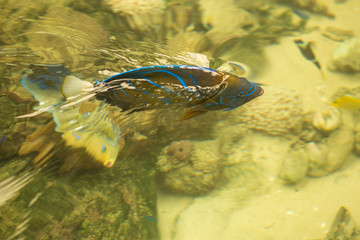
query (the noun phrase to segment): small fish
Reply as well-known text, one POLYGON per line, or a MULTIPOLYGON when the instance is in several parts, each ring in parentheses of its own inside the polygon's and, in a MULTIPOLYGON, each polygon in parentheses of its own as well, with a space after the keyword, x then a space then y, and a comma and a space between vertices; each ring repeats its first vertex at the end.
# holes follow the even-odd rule
POLYGON ((310 61, 320 70, 322 77, 323 81, 325 78, 324 73, 321 66, 319 62, 316 58, 315 55, 311 46, 311 42, 305 42, 300 39, 297 39, 293 41, 298 47, 305 58, 310 61))
POLYGON ((296 8, 293 8, 293 12, 298 16, 303 19, 308 20, 310 18, 309 15, 306 14, 302 11, 296 8))
MULTIPOLYGON (((104 100, 111 105, 120 107, 124 111, 128 111, 132 112, 169 106, 177 106, 185 107, 186 110, 181 120, 189 119, 213 110, 232 110, 242 105, 263 94, 263 90, 258 84, 249 82, 246 78, 208 68, 185 65, 166 65, 162 66, 152 66, 135 69, 118 74, 99 82, 94 85, 93 90, 97 99, 104 100)), ((72 78, 65 78, 63 86, 63 90, 64 96, 73 96, 78 94, 85 89, 91 90, 88 82, 83 84, 79 81, 72 78)))
POLYGON ((89 109, 90 111, 82 112, 80 108, 84 106, 81 104, 93 94, 89 93, 83 88, 84 93, 80 97, 80 99, 72 97, 67 98, 64 94, 64 90, 69 94, 73 93, 63 88, 64 79, 70 79, 74 81, 81 81, 82 86, 88 83, 88 87, 93 87, 93 84, 87 82, 79 79, 72 75, 72 73, 62 65, 32 65, 27 73, 22 79, 22 84, 34 97, 39 102, 39 106, 34 107, 37 112, 20 116, 20 118, 35 116, 44 112, 50 112, 56 124, 56 131, 62 133, 62 138, 66 144, 74 148, 84 148, 88 154, 92 156, 96 161, 109 168, 113 166, 121 147, 119 140, 122 135, 122 131, 113 121, 108 115, 108 112, 100 108, 89 109))
POLYGON ((344 96, 338 98, 332 103, 330 104, 336 107, 345 109, 355 113, 358 113, 360 109, 360 99, 358 99, 348 95, 344 95, 344 96))
POLYGON ((152 217, 148 216, 143 216, 143 218, 150 221, 154 223, 157 223, 158 221, 152 217))

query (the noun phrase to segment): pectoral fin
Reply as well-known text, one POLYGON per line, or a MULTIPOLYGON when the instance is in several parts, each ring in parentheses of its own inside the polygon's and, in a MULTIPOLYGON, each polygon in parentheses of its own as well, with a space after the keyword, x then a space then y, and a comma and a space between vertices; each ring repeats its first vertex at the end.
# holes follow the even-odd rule
POLYGON ((200 110, 186 110, 183 115, 179 120, 179 121, 191 119, 206 113, 208 111, 200 110))

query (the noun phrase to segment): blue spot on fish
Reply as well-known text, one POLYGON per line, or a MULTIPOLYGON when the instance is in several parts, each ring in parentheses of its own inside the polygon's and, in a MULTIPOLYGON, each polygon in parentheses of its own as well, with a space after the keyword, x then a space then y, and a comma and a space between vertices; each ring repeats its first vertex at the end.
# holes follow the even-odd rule
POLYGON ((82 139, 81 138, 80 136, 75 133, 73 133, 73 136, 78 140, 82 139))
POLYGON ((106 150, 106 146, 105 145, 101 145, 102 148, 101 149, 102 152, 105 152, 106 150))

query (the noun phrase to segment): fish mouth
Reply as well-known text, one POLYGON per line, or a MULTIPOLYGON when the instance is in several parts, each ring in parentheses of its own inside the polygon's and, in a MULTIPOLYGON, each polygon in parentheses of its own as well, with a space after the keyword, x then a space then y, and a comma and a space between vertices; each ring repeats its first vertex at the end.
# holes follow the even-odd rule
POLYGON ((264 92, 263 88, 258 87, 260 88, 260 92, 259 92, 258 96, 261 96, 264 92))

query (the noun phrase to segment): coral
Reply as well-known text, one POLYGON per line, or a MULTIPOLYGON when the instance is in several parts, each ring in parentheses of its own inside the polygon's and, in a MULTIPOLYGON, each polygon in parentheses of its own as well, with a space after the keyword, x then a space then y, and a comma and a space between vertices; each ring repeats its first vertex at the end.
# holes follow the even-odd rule
POLYGON ((209 38, 208 38, 201 33, 193 32, 180 32, 172 36, 167 36, 167 47, 170 51, 179 52, 183 51, 186 52, 201 52, 208 49, 211 45, 209 38))
POLYGON ((161 154, 158 158, 157 164, 159 168, 161 182, 169 191, 179 193, 190 195, 201 195, 210 191, 216 187, 221 173, 222 165, 217 142, 213 140, 199 142, 195 141, 184 141, 174 142, 163 149, 161 154))
POLYGON ((290 132, 294 132, 298 133, 301 129, 304 117, 304 113, 301 98, 296 92, 268 86, 264 86, 265 94, 259 98, 241 107, 237 110, 230 111, 227 117, 227 121, 230 125, 246 123, 246 127, 252 129, 261 131, 271 135, 277 135, 286 134, 290 132), (266 94, 270 92, 272 94, 266 94))
POLYGON ((207 1, 201 1, 199 2, 202 13, 202 22, 210 26, 215 29, 222 30, 226 32, 235 30, 239 28, 253 26, 255 25, 255 20, 253 16, 249 12, 242 8, 238 7, 234 7, 233 2, 228 0, 220 2, 215 0, 207 1))
POLYGON ((332 59, 328 65, 329 70, 333 71, 344 72, 360 72, 360 40, 356 39, 357 38, 353 38, 348 40, 347 40, 342 43, 340 43, 338 48, 334 51, 332 59))
POLYGON ((54 134, 54 129, 56 125, 54 121, 50 121, 50 122, 41 128, 38 129, 26 138, 26 140, 21 146, 20 150, 18 152, 20 156, 26 155, 33 152, 37 152, 37 154, 32 161, 33 165, 39 166, 43 165, 49 158, 55 154, 58 149, 54 148, 60 140, 59 134, 54 134))
POLYGON ((28 40, 27 45, 38 55, 42 57, 44 62, 57 64, 62 62, 66 63, 74 68, 83 68, 90 69, 94 64, 94 62, 98 53, 92 50, 105 45, 110 37, 109 33, 102 28, 95 20, 83 13, 78 12, 71 9, 59 6, 53 6, 48 9, 46 15, 41 17, 33 22, 31 27, 24 33, 28 40))
POLYGON ((308 160, 306 151, 302 148, 298 148, 300 149, 291 149, 290 151, 283 161, 280 170, 279 174, 279 178, 280 178, 286 182, 286 183, 293 184, 300 182, 306 175, 308 168, 308 160))
POLYGON ((327 240, 334 239, 334 240, 347 239, 358 238, 355 236, 358 236, 358 231, 356 230, 356 226, 352 217, 348 209, 343 206, 341 206, 336 215, 334 220, 333 221, 326 237, 327 240))
POLYGON ((0 3, 0 8, 2 13, 2 17, 0 20, 0 25, 2 26, 0 30, 0 44, 11 44, 16 43, 23 40, 22 34, 24 30, 28 28, 32 21, 27 21, 25 20, 37 18, 40 15, 42 15, 46 8, 38 1, 25 2, 21 1, 11 0, 6 1, 2 0, 0 3))
POLYGON ((324 133, 328 133, 333 131, 338 128, 341 122, 340 116, 340 112, 337 107, 331 106, 329 105, 318 111, 314 114, 313 125, 316 129, 324 133))
POLYGON ((360 123, 359 123, 355 125, 354 132, 354 142, 355 140, 354 147, 354 153, 357 153, 355 154, 360 155, 360 123))
POLYGON ((199 26, 201 26, 201 13, 197 1, 167 1, 166 18, 165 25, 166 23, 166 30, 169 32, 189 32, 193 30, 199 26))
POLYGON ((144 0, 137 1, 133 0, 105 0, 106 5, 110 5, 113 12, 118 13, 124 16, 129 24, 133 29, 137 29, 141 31, 147 31, 157 27, 162 24, 164 16, 165 2, 162 0, 150 0, 152 1, 144 0))
MULTIPOLYGON (((0 106, 2 113, 0 120, 0 160, 8 159, 16 154, 19 150, 22 143, 29 134, 37 127, 32 123, 15 118, 24 113, 29 111, 29 105, 34 104, 35 102, 30 93, 21 86, 19 82, 14 82, 21 77, 16 74, 12 74, 8 77, 3 76, 3 78, 0 82, 0 106)), ((47 115, 36 119, 38 122, 43 120, 48 121, 47 115)))
POLYGON ((354 138, 352 130, 348 126, 343 125, 336 131, 332 133, 329 137, 318 143, 313 143, 315 142, 308 143, 306 147, 309 160, 309 168, 307 174, 309 176, 315 177, 319 177, 327 175, 339 169, 346 160, 353 148, 354 144, 354 138))
MULTIPOLYGON (((308 10, 312 12, 324 15, 328 17, 333 18, 334 16, 334 14, 329 11, 328 7, 317 0, 291 0, 290 2, 297 7, 308 10)), ((287 0, 281 0, 278 2, 283 2, 289 4, 289 1, 287 0)))
POLYGON ((166 154, 170 156, 172 156, 176 159, 180 161, 186 161, 191 155, 192 150, 193 152, 193 144, 189 141, 180 141, 178 142, 174 142, 172 143, 168 146, 166 154))
POLYGON ((346 30, 339 28, 331 26, 329 26, 323 31, 322 35, 332 40, 337 41, 343 41, 353 37, 354 35, 354 34, 352 30, 346 30))

